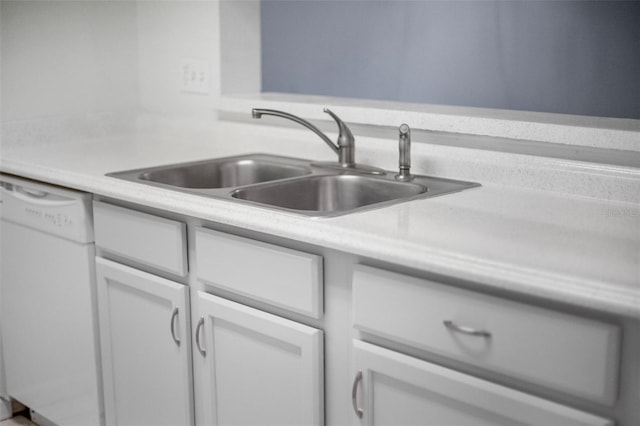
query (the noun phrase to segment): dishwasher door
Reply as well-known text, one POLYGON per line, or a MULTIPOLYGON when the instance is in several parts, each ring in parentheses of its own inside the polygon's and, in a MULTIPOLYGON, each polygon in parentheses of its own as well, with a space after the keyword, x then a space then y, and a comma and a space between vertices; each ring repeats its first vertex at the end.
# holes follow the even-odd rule
MULTIPOLYGON (((1 319, 0 320, 0 421, 8 418, 12 416, 12 409, 9 397, 6 390, 5 372, 4 365, 2 343, 2 323, 1 319)), ((2 216, 2 191, 0 191, 0 219, 2 216)), ((0 242, 2 239, 1 227, 0 229, 0 242)), ((0 290, 0 301, 2 296, 0 290)), ((0 318, 1 318, 1 307, 0 309, 0 318)), ((1 257, 1 250, 0 255, 1 257)))
POLYGON ((93 236, 91 230, 90 195, 4 176, 0 176, 3 205, 1 224, 1 300, 2 332, 7 391, 9 396, 29 407, 37 416, 59 425, 98 425, 103 424, 97 340, 95 268, 93 236))

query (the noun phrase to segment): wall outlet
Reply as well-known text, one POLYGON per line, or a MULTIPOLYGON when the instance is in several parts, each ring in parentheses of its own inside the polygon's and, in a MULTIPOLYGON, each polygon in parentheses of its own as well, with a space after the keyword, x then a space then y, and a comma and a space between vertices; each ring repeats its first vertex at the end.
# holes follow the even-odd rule
POLYGON ((210 94, 210 65, 207 61, 191 59, 183 59, 181 65, 181 72, 180 76, 181 80, 181 91, 185 93, 204 94, 210 94))

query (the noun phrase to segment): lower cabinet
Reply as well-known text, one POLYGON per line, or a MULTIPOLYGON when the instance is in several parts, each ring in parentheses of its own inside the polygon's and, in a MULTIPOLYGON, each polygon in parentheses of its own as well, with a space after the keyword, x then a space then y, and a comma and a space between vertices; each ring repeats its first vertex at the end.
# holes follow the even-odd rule
POLYGON ((352 343, 355 369, 352 393, 352 402, 354 413, 354 425, 454 425, 458 426, 533 425, 585 425, 612 426, 611 421, 458 372, 378 346, 356 340, 352 343))
POLYGON ((193 425, 193 418, 190 323, 188 287, 108 260, 96 258, 98 291, 99 319, 100 328, 106 421, 107 425, 193 425))
POLYGON ((194 362, 204 377, 200 391, 206 406, 200 408, 206 425, 297 425, 324 425, 323 388, 323 334, 320 330, 199 291, 198 300, 198 311, 201 316, 194 331, 195 337, 194 362))
POLYGON ((191 254, 197 262, 197 272, 189 272, 185 223, 98 201, 93 206, 98 251, 96 267, 106 426, 119 425, 219 425, 312 425, 324 425, 324 378, 323 331, 215 296, 199 289, 219 287, 251 300, 269 304, 318 320, 322 314, 322 257, 200 228, 196 230, 196 250, 191 254), (135 268, 142 268, 189 282, 192 286, 181 284, 135 268), (245 262, 248 267, 237 269, 237 262, 245 262))
MULTIPOLYGON (((326 376, 330 425, 352 423, 357 426, 442 425, 574 425, 613 426, 613 421, 491 382, 492 374, 506 375, 526 386, 534 386, 613 408, 618 398, 621 329, 619 325, 480 294, 363 265, 354 265, 352 276, 334 276, 334 285, 352 279, 351 307, 347 291, 324 293, 324 261, 322 257, 196 226, 189 271, 185 223, 96 202, 97 285, 106 425, 165 425, 320 426, 325 424, 324 331, 211 294, 217 291, 237 300, 302 317, 325 328, 329 334, 326 376), (421 355, 433 354, 483 370, 487 381, 401 353, 402 348, 411 348, 421 355), (108 257, 181 280, 188 286, 103 258, 108 257), (330 306, 331 317, 325 317, 324 305, 330 306), (353 382, 346 376, 353 365, 353 382), (385 342, 386 349, 369 342, 385 342), (350 402, 347 385, 352 383, 350 402)), ((335 264, 334 272, 347 265, 335 264)))

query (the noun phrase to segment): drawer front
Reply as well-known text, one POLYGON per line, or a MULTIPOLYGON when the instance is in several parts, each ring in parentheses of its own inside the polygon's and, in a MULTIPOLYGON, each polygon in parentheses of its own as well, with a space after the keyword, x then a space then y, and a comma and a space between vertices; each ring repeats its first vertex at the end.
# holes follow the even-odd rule
POLYGON ((196 247, 197 277, 205 283, 263 302, 315 318, 321 318, 323 305, 322 299, 323 267, 322 257, 199 227, 196 231, 196 247))
POLYGON ((353 283, 354 325, 357 329, 408 345, 476 365, 517 378, 604 404, 611 404, 616 400, 620 346, 620 328, 614 325, 480 294, 357 264, 354 270, 353 283))
POLYGON ((100 202, 94 202, 94 220, 96 245, 106 251, 179 276, 184 276, 188 273, 186 243, 186 225, 179 222, 100 202))

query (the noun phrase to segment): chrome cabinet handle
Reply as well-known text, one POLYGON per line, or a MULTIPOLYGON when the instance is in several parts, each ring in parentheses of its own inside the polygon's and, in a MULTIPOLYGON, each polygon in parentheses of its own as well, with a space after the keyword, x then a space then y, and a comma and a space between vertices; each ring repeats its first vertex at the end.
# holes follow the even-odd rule
POLYGON ((196 331, 195 330, 196 343, 196 347, 203 357, 206 356, 206 350, 201 348, 200 339, 200 331, 202 327, 203 329, 204 323, 204 317, 201 317, 197 324, 196 331))
POLYGON ((175 343, 176 343, 179 347, 181 342, 179 337, 176 336, 175 331, 175 323, 178 317, 179 313, 179 308, 175 307, 172 314, 170 324, 170 329, 171 335, 175 343))
POLYGON ((446 320, 442 322, 446 328, 452 331, 457 332, 468 335, 487 338, 491 338, 491 333, 484 330, 480 330, 465 326, 461 326, 456 324, 452 321, 446 320))
POLYGON ((352 387, 352 405, 355 413, 359 418, 363 418, 363 408, 358 407, 357 398, 358 389, 359 385, 362 381, 363 377, 362 371, 358 371, 354 379, 352 387))

